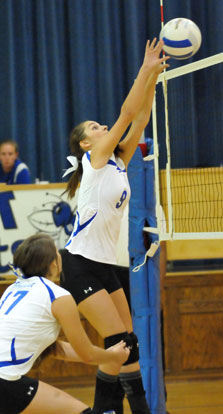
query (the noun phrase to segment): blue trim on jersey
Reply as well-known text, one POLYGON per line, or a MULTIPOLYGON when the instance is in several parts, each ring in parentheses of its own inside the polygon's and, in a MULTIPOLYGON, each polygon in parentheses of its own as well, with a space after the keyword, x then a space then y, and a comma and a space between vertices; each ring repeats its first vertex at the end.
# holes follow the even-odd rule
MULTIPOLYGON (((117 170, 120 172, 126 172, 126 171, 125 167, 123 170, 121 169, 120 168, 115 161, 111 160, 110 158, 107 163, 108 164, 115 166, 116 166, 117 170)), ((91 161, 90 158, 90 153, 88 152, 86 152, 87 160, 88 158, 89 162, 91 161)))
POLYGON ((41 276, 40 279, 43 284, 44 284, 48 291, 50 297, 51 303, 55 300, 55 296, 53 291, 45 282, 41 276))
POLYGON ((108 163, 106 163, 114 166, 116 166, 117 170, 120 172, 126 172, 126 171, 125 167, 124 169, 120 169, 120 167, 115 163, 117 162, 113 162, 115 161, 109 159, 108 163))
MULTIPOLYGON (((75 231, 73 232, 72 237, 72 238, 74 237, 89 224, 91 223, 97 214, 97 212, 88 220, 84 223, 81 226, 80 223, 80 216, 78 211, 76 212, 77 216, 77 227, 75 231)), ((72 239, 71 238, 65 246, 66 247, 71 243, 72 239)))
MULTIPOLYGON (((165 37, 163 37, 163 39, 165 46, 177 48, 182 48, 191 47, 192 45, 192 44, 189 39, 179 40, 171 40, 165 37)), ((169 53, 168 54, 169 56, 169 53)))
POLYGON ((16 365, 20 365, 28 361, 32 358, 33 354, 30 356, 26 358, 20 359, 16 359, 15 346, 15 338, 12 339, 11 348, 11 354, 12 360, 10 361, 0 361, 0 368, 2 367, 16 365))
POLYGON ((11 356, 12 360, 16 360, 15 345, 15 338, 13 338, 11 346, 11 356))

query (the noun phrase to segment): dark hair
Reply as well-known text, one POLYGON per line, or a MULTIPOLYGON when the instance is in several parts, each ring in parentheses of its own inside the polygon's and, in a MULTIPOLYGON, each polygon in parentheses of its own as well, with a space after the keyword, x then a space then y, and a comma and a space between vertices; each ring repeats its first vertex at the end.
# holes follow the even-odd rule
MULTIPOLYGON (((86 137, 85 130, 85 121, 79 124, 75 127, 72 130, 70 134, 70 149, 72 154, 77 157, 78 161, 78 167, 76 171, 72 174, 67 184, 67 186, 65 192, 68 192, 68 198, 73 198, 74 196, 79 183, 83 172, 82 163, 81 161, 84 154, 84 152, 80 146, 80 142, 86 137)), ((115 155, 117 155, 122 151, 118 144, 114 151, 115 155)))
POLYGON ((57 258, 57 251, 54 242, 51 237, 46 234, 42 233, 38 233, 38 234, 31 236, 22 242, 16 250, 14 254, 13 261, 14 266, 21 269, 25 277, 37 276, 41 276, 45 277, 48 273, 50 264, 57 258))
POLYGON ((78 161, 78 167, 76 171, 72 174, 67 184, 66 191, 64 192, 68 192, 68 196, 69 198, 73 198, 75 194, 77 188, 83 172, 82 164, 81 161, 84 154, 84 152, 81 147, 80 145, 80 141, 81 141, 86 137, 85 130, 85 122, 82 122, 72 129, 71 133, 70 134, 70 149, 72 154, 77 157, 78 161))
POLYGON ((19 150, 18 143, 16 141, 9 139, 3 139, 5 140, 1 140, 0 143, 0 149, 2 145, 9 144, 13 146, 15 150, 15 152, 19 152, 19 150))

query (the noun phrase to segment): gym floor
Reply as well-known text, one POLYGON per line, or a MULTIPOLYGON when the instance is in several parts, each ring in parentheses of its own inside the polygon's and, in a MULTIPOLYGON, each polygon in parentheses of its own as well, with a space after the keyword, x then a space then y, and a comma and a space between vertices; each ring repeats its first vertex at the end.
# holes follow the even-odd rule
MULTIPOLYGON (((168 398, 166 407, 168 412, 171 414, 223 414, 223 380, 218 379, 218 380, 187 381, 169 382, 166 383, 167 393, 168 398)), ((66 391, 77 398, 92 406, 94 391, 94 386, 89 384, 83 380, 82 384, 78 384, 71 388, 62 388, 66 391)), ((124 404, 124 408, 125 414, 131 414, 126 398, 124 404)))

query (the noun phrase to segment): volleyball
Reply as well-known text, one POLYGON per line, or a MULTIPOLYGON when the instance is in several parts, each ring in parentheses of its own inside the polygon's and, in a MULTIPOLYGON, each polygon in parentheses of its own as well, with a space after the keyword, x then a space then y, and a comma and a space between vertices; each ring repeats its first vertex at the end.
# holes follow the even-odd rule
POLYGON ((175 18, 166 23, 162 29, 160 33, 160 37, 164 42, 163 50, 166 54, 175 59, 186 59, 191 57, 197 52, 200 47, 202 39, 201 32, 198 26, 192 21, 186 18, 175 18))

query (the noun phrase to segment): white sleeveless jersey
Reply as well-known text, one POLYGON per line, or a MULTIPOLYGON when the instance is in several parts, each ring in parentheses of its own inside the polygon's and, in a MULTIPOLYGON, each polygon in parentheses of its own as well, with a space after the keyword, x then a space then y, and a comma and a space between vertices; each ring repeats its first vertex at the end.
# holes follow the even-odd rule
POLYGON ((112 155, 108 162, 103 168, 95 169, 91 166, 90 159, 90 152, 86 152, 82 158, 83 174, 80 186, 78 198, 77 216, 75 222, 73 233, 65 247, 73 254, 79 254, 92 260, 105 263, 116 264, 116 246, 119 234, 122 216, 130 197, 130 188, 124 164, 121 159, 112 155))
POLYGON ((19 279, 5 290, 0 300, 0 378, 8 380, 14 380, 18 379, 29 371, 37 358, 45 348, 54 342, 58 336, 60 329, 60 325, 51 313, 51 303, 57 298, 70 294, 68 291, 58 286, 51 281, 43 277, 34 276, 26 279, 19 279))

